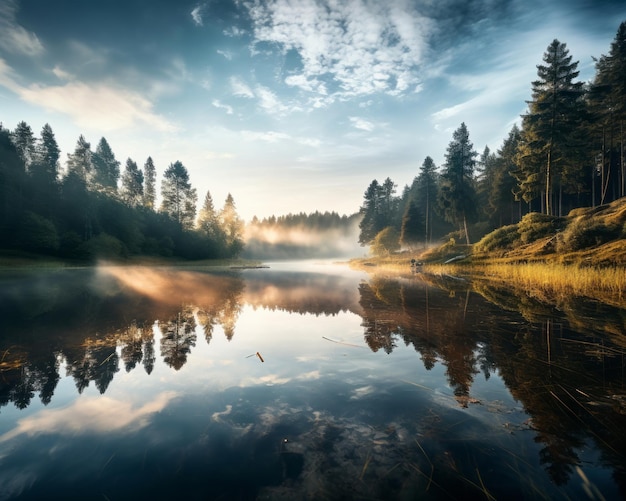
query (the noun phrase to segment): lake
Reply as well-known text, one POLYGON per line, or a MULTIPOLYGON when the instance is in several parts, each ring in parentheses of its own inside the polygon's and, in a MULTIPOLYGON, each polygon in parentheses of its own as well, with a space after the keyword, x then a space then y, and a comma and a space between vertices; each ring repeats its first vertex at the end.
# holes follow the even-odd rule
POLYGON ((0 274, 0 499, 102 499, 328 500, 369 499, 617 499, 626 497, 626 305, 607 305, 572 297, 566 304, 550 305, 530 296, 516 296, 505 290, 473 289, 468 281, 452 277, 368 275, 331 262, 270 262, 270 268, 211 272, 200 268, 100 267, 88 269, 5 271, 0 274))

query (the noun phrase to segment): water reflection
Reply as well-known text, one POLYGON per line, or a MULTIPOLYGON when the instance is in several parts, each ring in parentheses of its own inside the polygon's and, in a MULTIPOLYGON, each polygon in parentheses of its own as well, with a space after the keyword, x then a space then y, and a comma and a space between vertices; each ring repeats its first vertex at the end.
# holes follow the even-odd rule
MULTIPOLYGON (((1 422, 0 445, 28 437, 43 446, 46 436, 100 433, 146 435, 153 459, 140 459, 112 436, 99 453, 125 456, 125 461, 150 464, 153 471, 177 464, 193 492, 204 492, 203 497, 337 499, 355 497, 454 497, 469 490, 484 496, 550 497, 626 493, 625 450, 626 411, 624 349, 625 309, 613 306, 582 302, 554 305, 450 278, 428 283, 420 278, 363 277, 349 272, 294 268, 222 273, 169 269, 103 267, 96 270, 72 270, 4 275, 0 292, 0 407, 26 411, 37 399, 48 407, 64 378, 70 378, 80 398, 56 407, 1 422), (150 392, 133 394, 132 401, 107 392, 119 377, 129 385, 139 385, 138 374, 151 375, 150 392), (211 488, 200 485, 205 476, 195 465, 209 465, 215 475, 211 488), (175 401, 184 427, 167 425, 175 401), (165 377, 166 372, 183 373, 187 365, 198 380, 165 377), (492 378, 505 384, 509 396, 498 393, 488 384, 492 378), (549 484, 536 479, 536 466, 547 472, 549 484), (159 421, 169 430, 167 436, 155 435, 159 421), (360 331, 351 334, 352 318, 357 318, 360 331), (245 358, 267 349, 266 357, 245 358), (233 471, 249 476, 243 481, 233 471)), ((18 490, 4 489, 0 473, 0 497, 36 496, 35 479, 44 475, 39 471, 18 490)), ((175 488, 176 476, 164 474, 162 485, 151 484, 155 495, 175 488)), ((149 479, 137 472, 138 487, 149 479)), ((0 472, 8 466, 0 454, 0 472)), ((101 468, 108 458, 98 456, 101 468)))

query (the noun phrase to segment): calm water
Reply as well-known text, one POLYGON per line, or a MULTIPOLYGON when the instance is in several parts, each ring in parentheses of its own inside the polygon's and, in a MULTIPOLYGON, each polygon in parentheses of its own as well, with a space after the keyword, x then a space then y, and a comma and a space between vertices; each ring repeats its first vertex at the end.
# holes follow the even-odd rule
POLYGON ((156 268, 111 268, 0 274, 0 499, 279 499, 618 499, 626 496, 626 359, 626 308, 576 300, 555 306, 496 290, 472 291, 468 283, 452 278, 428 285, 418 276, 396 278, 371 277, 340 266, 309 263, 280 263, 264 269, 211 274, 201 270, 156 268))

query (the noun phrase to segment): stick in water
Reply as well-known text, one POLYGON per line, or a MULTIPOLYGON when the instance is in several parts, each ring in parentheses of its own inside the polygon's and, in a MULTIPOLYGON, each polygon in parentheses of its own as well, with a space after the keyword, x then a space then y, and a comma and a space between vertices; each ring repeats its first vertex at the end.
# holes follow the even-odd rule
POLYGON ((260 353, 258 352, 256 352, 257 357, 259 358, 261 362, 264 362, 264 360, 260 353))

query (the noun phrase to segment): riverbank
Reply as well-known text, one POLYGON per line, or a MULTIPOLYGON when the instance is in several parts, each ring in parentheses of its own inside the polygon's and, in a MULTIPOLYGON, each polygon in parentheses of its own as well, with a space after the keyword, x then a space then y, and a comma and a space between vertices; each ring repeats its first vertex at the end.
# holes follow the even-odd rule
POLYGON ((475 281, 488 282, 494 285, 525 289, 528 294, 553 299, 569 295, 588 297, 615 304, 623 304, 626 300, 626 197, 613 203, 594 208, 576 209, 565 217, 547 216, 535 213, 528 214, 518 224, 502 227, 487 235, 474 245, 460 245, 451 240, 439 246, 414 252, 405 252, 383 257, 354 259, 349 262, 352 268, 378 273, 447 275, 463 277, 475 281))
POLYGON ((191 268, 196 269, 209 268, 216 270, 258 268, 266 266, 261 261, 237 258, 225 259, 186 260, 171 258, 147 256, 113 260, 100 261, 91 263, 87 262, 63 260, 31 254, 0 252, 0 270, 49 269, 61 269, 88 268, 101 265, 126 266, 141 266, 191 268))

